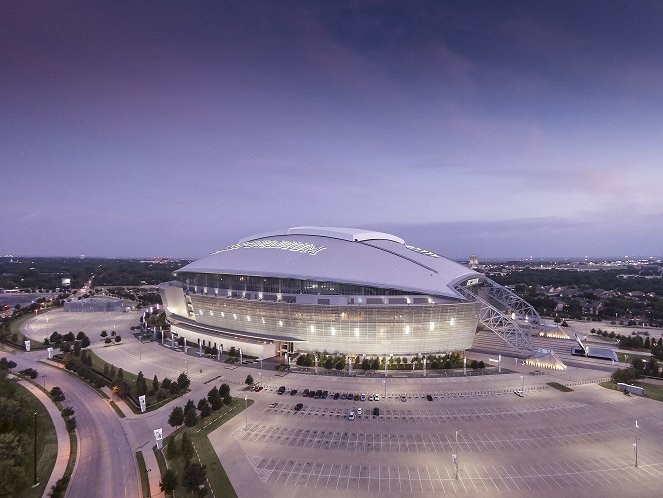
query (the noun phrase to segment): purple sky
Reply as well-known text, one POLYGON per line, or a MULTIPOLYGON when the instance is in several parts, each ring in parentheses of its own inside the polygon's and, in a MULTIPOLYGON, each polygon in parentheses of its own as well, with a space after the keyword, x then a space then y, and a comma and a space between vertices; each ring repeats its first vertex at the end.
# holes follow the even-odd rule
POLYGON ((276 1, 98 2, 5 0, 0 7, 0 254, 197 257, 255 232, 296 225, 339 225, 390 231, 412 243, 452 257, 490 257, 663 254, 663 5, 660 1, 385 2, 337 1, 303 2, 276 1))

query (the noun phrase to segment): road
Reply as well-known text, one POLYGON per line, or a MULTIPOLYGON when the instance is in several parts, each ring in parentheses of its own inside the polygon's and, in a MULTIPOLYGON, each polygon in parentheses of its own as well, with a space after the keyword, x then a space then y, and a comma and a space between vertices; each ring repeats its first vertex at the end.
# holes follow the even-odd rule
POLYGON ((46 387, 49 389, 56 385, 61 387, 66 396, 65 405, 70 406, 75 410, 79 438, 78 453, 78 463, 68 489, 67 498, 114 498, 121 497, 130 498, 141 495, 133 451, 130 446, 122 423, 106 400, 99 397, 93 389, 61 369, 38 362, 34 354, 17 353, 4 355, 14 360, 18 366, 17 370, 31 367, 39 371, 40 376, 46 374, 46 387))

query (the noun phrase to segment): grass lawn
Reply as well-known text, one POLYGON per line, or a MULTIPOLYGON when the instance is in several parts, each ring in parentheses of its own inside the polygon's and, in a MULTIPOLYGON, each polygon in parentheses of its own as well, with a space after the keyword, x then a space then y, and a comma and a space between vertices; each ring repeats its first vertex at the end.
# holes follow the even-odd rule
POLYGON ((651 354, 645 350, 642 352, 635 351, 627 353, 617 352, 618 357, 620 362, 627 362, 626 357, 627 355, 629 364, 634 357, 639 357, 646 361, 651 357, 651 354))
MULTIPOLYGON (((199 422, 198 426, 186 430, 197 452, 200 463, 206 466, 208 483, 217 497, 236 498, 237 496, 228 477, 220 463, 216 454, 208 438, 208 434, 215 430, 227 421, 242 412, 245 408, 245 401, 235 398, 230 406, 224 406, 219 412, 215 412, 203 422, 199 422)), ((175 471, 180 482, 175 493, 178 498, 194 498, 195 494, 187 492, 181 484, 184 467, 184 460, 180 449, 182 430, 179 430, 165 440, 163 454, 167 456, 167 444, 175 444, 178 449, 176 456, 168 461, 169 467, 175 471)), ((250 399, 249 406, 254 402, 250 399)))
MULTIPOLYGON (((11 337, 14 333, 18 335, 18 340, 16 345, 24 349, 24 342, 27 338, 21 333, 21 328, 24 323, 30 319, 34 318, 34 314, 28 314, 16 319, 12 319, 9 324, 9 333, 7 337, 7 341, 11 339, 11 337)), ((34 339, 30 339, 31 343, 31 349, 43 349, 44 347, 43 342, 34 339)))
POLYGON ((149 479, 145 462, 143 455, 141 451, 136 451, 136 458, 139 470, 143 498, 147 498, 150 497, 149 479))
MULTIPOLYGON (((642 382, 635 382, 632 384, 645 390, 645 397, 647 397, 659 401, 663 401, 663 386, 655 384, 651 384, 642 382)), ((611 382, 607 381, 599 384, 603 387, 617 391, 618 391, 617 385, 611 382)))
POLYGON ((49 479, 57 457, 57 437, 54 425, 44 405, 23 386, 18 383, 17 401, 30 413, 37 412, 37 477, 40 484, 34 488, 30 487, 33 480, 33 433, 30 434, 29 458, 27 460, 26 473, 29 477, 30 486, 17 495, 17 498, 35 498, 40 497, 44 494, 46 485, 49 479))

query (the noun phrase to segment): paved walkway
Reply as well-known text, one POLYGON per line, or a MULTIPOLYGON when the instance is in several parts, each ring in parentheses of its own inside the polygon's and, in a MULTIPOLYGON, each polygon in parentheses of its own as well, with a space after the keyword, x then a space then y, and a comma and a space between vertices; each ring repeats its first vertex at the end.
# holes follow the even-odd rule
POLYGON ((69 435, 62 417, 59 410, 50 398, 42 391, 31 383, 20 379, 18 382, 31 392, 44 406, 47 410, 53 422, 57 437, 57 456, 55 464, 48 482, 45 488, 45 495, 47 495, 53 485, 64 475, 66 468, 70 452, 70 442, 69 435))

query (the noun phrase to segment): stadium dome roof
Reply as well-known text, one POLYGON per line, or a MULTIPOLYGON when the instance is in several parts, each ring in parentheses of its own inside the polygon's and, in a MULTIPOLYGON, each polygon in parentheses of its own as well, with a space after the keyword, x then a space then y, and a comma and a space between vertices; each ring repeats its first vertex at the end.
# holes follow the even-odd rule
POLYGON ((483 276, 471 269, 431 252, 406 244, 403 239, 390 234, 359 229, 330 227, 295 227, 290 229, 271 231, 243 239, 181 268, 178 272, 219 273, 327 281, 400 290, 463 299, 452 287, 456 282, 483 276))

